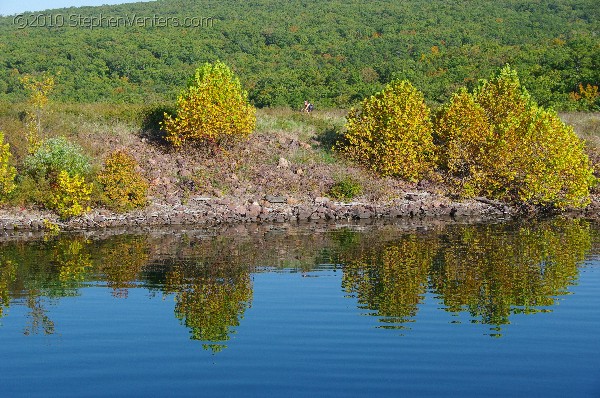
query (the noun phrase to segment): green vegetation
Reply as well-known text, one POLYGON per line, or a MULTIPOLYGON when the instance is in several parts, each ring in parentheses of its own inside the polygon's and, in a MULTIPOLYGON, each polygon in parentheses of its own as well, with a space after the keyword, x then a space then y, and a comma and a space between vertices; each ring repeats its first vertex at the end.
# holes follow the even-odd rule
POLYGON ((469 2, 412 0, 406 1, 385 0, 374 2, 333 0, 316 2, 262 0, 250 3, 242 0, 214 1, 165 0, 157 2, 54 10, 41 19, 28 16, 26 26, 13 23, 13 17, 0 17, 0 100, 23 101, 27 95, 19 81, 21 74, 60 73, 52 97, 61 102, 155 103, 175 100, 198 65, 220 59, 232 68, 249 92, 249 99, 257 107, 291 106, 296 109, 308 98, 320 109, 331 107, 349 108, 395 79, 410 81, 422 91, 430 104, 447 102, 459 86, 475 87, 479 79, 486 78, 507 63, 520 71, 522 82, 539 105, 560 109, 599 109, 599 97, 589 101, 580 88, 600 86, 600 10, 596 0, 568 0, 527 2, 508 0, 469 2), (156 26, 127 23, 124 15, 140 17, 198 18, 195 27, 156 26), (91 26, 84 17, 120 18, 119 26, 91 26), (49 17, 61 14, 64 20, 49 17))
POLYGON ((91 173, 91 160, 83 153, 83 149, 78 145, 71 142, 63 137, 49 139, 43 142, 36 151, 25 159, 24 166, 26 173, 37 180, 46 179, 55 179, 61 171, 65 171, 70 176, 80 175, 87 176, 91 173))
POLYGON ((348 157, 371 168, 382 175, 396 176, 411 181, 417 181, 426 176, 433 170, 435 159, 435 150, 432 138, 432 126, 430 118, 430 111, 424 101, 423 95, 409 81, 394 81, 380 92, 364 100, 360 109, 351 108, 347 122, 347 128, 339 147, 348 157))
POLYGON ((432 3, 421 0, 375 2, 279 2, 264 0, 251 4, 238 0, 222 2, 166 0, 157 2, 58 10, 21 19, 21 26, 9 17, 0 17, 0 125, 12 153, 0 153, 0 195, 14 204, 35 204, 57 210, 63 218, 82 213, 91 201, 121 212, 145 205, 148 187, 143 177, 153 180, 153 197, 161 187, 163 195, 184 191, 184 200, 193 192, 220 196, 230 194, 246 199, 255 194, 329 195, 344 200, 363 194, 371 200, 390 198, 406 182, 446 180, 462 197, 480 195, 515 203, 557 208, 586 206, 595 179, 583 144, 552 110, 600 110, 600 39, 600 11, 593 0, 565 0, 527 4, 509 0, 464 5, 445 0, 432 3), (151 26, 154 14, 182 21, 192 15, 202 27, 151 26), (136 160, 118 155, 109 162, 107 154, 118 149, 140 147, 141 174, 136 171, 136 160), (179 151, 174 166, 165 156, 172 148, 195 142, 197 151, 179 151), (307 99, 318 105, 316 115, 290 114, 307 99), (330 107, 351 107, 344 130, 341 115, 331 116, 330 107), (102 21, 60 17, 103 15, 105 26, 85 26, 102 21), (148 158, 159 153, 165 165, 160 171, 148 158), (241 147, 237 140, 256 130, 256 135, 241 147), (255 106, 261 108, 271 107, 257 123, 255 106), (354 169, 340 154, 369 169, 354 169), (511 64, 490 81, 480 80, 511 64), (91 183, 104 192, 86 193, 91 183), (360 176, 353 180, 336 180, 335 176, 360 176), (144 26, 127 18, 133 15, 144 20, 144 26), (227 151, 205 151, 227 144, 227 151), (282 158, 275 177, 271 168, 282 158), (105 157, 104 171, 96 173, 105 157))
POLYGON ((248 103, 247 92, 242 89, 240 81, 224 63, 218 61, 213 64, 207 63, 196 70, 194 77, 184 92, 179 97, 177 103, 177 114, 173 118, 165 112, 165 119, 162 126, 166 133, 166 140, 176 147, 180 146, 186 141, 193 140, 214 145, 218 145, 228 141, 246 137, 254 130, 256 122, 255 110, 253 106, 248 103))
POLYGON ((90 197, 92 190, 92 184, 84 181, 90 178, 92 171, 91 161, 89 157, 83 154, 83 149, 78 145, 71 142, 62 136, 42 141, 35 152, 25 158, 23 165, 23 173, 17 177, 18 184, 12 199, 12 203, 27 204, 36 204, 56 211, 62 219, 80 215, 89 210, 90 197))
POLYGON ((349 176, 345 176, 338 181, 334 184, 332 186, 329 191, 329 195, 335 199, 344 200, 349 200, 363 193, 363 189, 360 182, 349 176))

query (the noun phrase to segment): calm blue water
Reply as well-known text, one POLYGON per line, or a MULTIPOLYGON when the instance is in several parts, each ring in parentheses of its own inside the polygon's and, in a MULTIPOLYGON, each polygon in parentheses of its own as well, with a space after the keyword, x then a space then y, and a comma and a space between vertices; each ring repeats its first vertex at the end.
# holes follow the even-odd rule
POLYGON ((303 232, 292 234, 259 231, 240 237, 172 235, 113 237, 105 240, 61 237, 45 242, 5 243, 2 255, 4 310, 0 323, 0 397, 163 396, 395 396, 480 396, 600 397, 600 263, 595 256, 596 228, 582 222, 577 225, 438 227, 416 233, 395 230, 303 232), (463 297, 461 309, 448 310, 463 297))

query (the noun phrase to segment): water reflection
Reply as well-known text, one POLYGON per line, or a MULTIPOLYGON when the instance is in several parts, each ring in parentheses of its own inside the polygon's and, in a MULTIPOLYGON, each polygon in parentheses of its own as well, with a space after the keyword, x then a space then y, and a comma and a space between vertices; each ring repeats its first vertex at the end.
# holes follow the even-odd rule
POLYGON ((520 227, 509 233, 498 233, 491 226, 476 228, 471 226, 460 228, 458 233, 445 235, 446 240, 440 261, 436 262, 431 273, 431 287, 440 297, 448 311, 455 312, 466 310, 479 322, 495 326, 493 336, 500 336, 500 326, 509 323, 509 316, 514 313, 532 313, 545 311, 556 302, 556 296, 567 293, 567 288, 577 281, 579 266, 591 248, 591 237, 589 224, 576 221, 555 221, 530 227, 520 227))
POLYGON ((428 273, 436 252, 436 242, 427 235, 420 235, 410 234, 388 243, 369 245, 367 249, 362 252, 346 257, 353 249, 342 254, 348 259, 341 261, 344 263, 342 285, 346 292, 355 293, 361 308, 375 311, 375 315, 379 316, 384 328, 402 328, 401 325, 412 320, 416 316, 418 309, 418 304, 422 302, 427 289, 428 273))
POLYGON ((9 315, 11 305, 22 304, 29 310, 25 334, 52 334, 58 329, 45 306, 50 299, 56 302, 80 294, 82 288, 99 285, 108 287, 115 298, 126 299, 131 288, 141 288, 175 299, 174 315, 189 331, 191 339, 202 341, 204 348, 214 351, 222 350, 250 307, 255 293, 252 280, 255 273, 284 269, 302 273, 322 269, 326 263, 341 269, 341 288, 349 300, 356 300, 360 312, 377 318, 379 327, 387 329, 410 329, 411 323, 418 322, 419 311, 428 293, 450 314, 468 314, 472 322, 490 325, 490 335, 498 337, 513 315, 547 312, 578 278, 579 267, 591 250, 596 230, 583 220, 553 220, 533 225, 506 224, 500 225, 432 225, 409 231, 393 226, 378 226, 362 231, 350 228, 315 231, 310 230, 234 229, 218 233, 211 231, 175 231, 164 233, 109 236, 105 238, 97 236, 62 235, 35 242, 5 242, 0 244, 0 317, 9 315))

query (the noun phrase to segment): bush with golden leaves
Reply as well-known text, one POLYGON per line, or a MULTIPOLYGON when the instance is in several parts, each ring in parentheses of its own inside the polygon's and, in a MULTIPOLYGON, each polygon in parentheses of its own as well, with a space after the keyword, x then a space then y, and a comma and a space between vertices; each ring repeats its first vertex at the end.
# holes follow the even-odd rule
POLYGON ((77 216, 90 211, 89 204, 93 186, 91 183, 86 183, 84 177, 76 174, 71 177, 68 172, 63 170, 58 174, 55 186, 53 187, 49 202, 47 205, 48 208, 55 210, 62 219, 66 219, 77 216))
POLYGON ((109 155, 105 161, 103 169, 99 174, 97 178, 103 188, 104 201, 107 206, 118 211, 125 211, 144 206, 147 204, 148 183, 140 173, 136 171, 137 163, 133 156, 121 150, 117 150, 109 155))
POLYGON ((393 81, 380 92, 362 101, 361 109, 352 108, 349 114, 343 139, 338 144, 338 148, 350 158, 367 166, 381 175, 398 177, 411 181, 416 181, 427 176, 433 169, 435 162, 435 149, 432 137, 432 126, 429 109, 425 103, 423 95, 409 81, 393 81))
POLYGON ((481 195, 507 201, 562 208, 570 206, 583 207, 589 203, 589 189, 595 183, 590 162, 583 149, 584 143, 575 134, 572 128, 564 124, 554 112, 542 108, 533 102, 526 90, 522 88, 516 72, 507 66, 492 80, 483 82, 472 94, 463 89, 454 94, 450 102, 440 110, 435 121, 434 135, 438 146, 440 167, 464 196, 481 195))
POLYGON ((255 109, 248 101, 247 91, 243 90, 240 81, 224 63, 218 61, 213 64, 207 63, 196 70, 195 75, 188 87, 179 97, 177 103, 177 113, 174 117, 165 113, 161 126, 166 133, 166 140, 177 148, 187 141, 196 141, 213 145, 220 145, 235 139, 247 137, 254 129, 256 121, 255 109))
POLYGON ((7 195, 13 191, 15 187, 14 181, 16 174, 16 169, 10 163, 12 155, 10 151, 10 146, 8 143, 4 143, 4 133, 0 132, 0 200, 6 195, 7 195))

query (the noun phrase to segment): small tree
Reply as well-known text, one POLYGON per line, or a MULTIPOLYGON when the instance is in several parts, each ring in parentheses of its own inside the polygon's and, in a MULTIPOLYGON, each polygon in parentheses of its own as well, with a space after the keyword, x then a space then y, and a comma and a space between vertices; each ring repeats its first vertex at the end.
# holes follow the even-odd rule
POLYGON ((61 171, 65 171, 71 176, 78 175, 87 176, 91 171, 91 165, 90 160, 83 152, 82 148, 62 137, 47 139, 40 144, 35 152, 27 157, 24 162, 25 169, 27 173, 37 180, 44 179, 55 180, 57 176, 61 171))
POLYGON ((160 124, 166 133, 166 140, 177 147, 189 140, 202 142, 212 145, 219 145, 231 139, 242 138, 247 136, 254 130, 256 121, 255 108, 249 104, 247 92, 242 89, 240 81, 224 63, 218 61, 213 64, 207 63, 197 69, 187 89, 182 92, 177 101, 178 108, 175 118, 165 113, 165 120, 160 124))
POLYGON ((12 156, 10 152, 10 146, 8 143, 4 143, 4 133, 0 132, 0 200, 4 199, 4 196, 12 192, 15 188, 14 179, 16 175, 16 171, 15 167, 10 164, 10 161, 12 156))
POLYGON ((483 82, 472 95, 463 89, 454 95, 449 104, 442 108, 435 121, 435 138, 439 147, 441 168, 446 171, 450 180, 454 182, 465 196, 482 195, 504 200, 562 208, 568 206, 583 207, 589 202, 589 189, 595 181, 589 160, 583 150, 583 142, 575 134, 572 128, 565 125, 555 113, 539 107, 533 102, 525 89, 521 86, 516 72, 507 66, 492 80, 483 82))
POLYGON ((343 140, 337 145, 348 157, 366 165, 380 174, 395 176, 412 181, 422 178, 432 171, 435 159, 435 150, 432 138, 432 124, 430 120, 430 110, 425 104, 423 95, 409 81, 394 81, 385 87, 383 91, 363 100, 360 110, 353 108, 349 113, 343 140))
POLYGON ((27 117, 26 121, 27 127, 27 139, 30 153, 33 153, 38 147, 42 137, 42 115, 49 101, 48 96, 53 89, 55 84, 55 80, 53 76, 47 73, 45 73, 38 77, 32 75, 26 74, 20 78, 20 82, 29 93, 29 100, 32 110, 27 112, 27 117))

